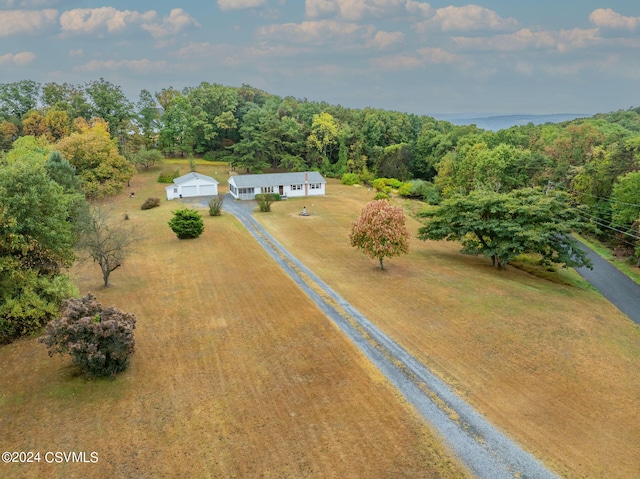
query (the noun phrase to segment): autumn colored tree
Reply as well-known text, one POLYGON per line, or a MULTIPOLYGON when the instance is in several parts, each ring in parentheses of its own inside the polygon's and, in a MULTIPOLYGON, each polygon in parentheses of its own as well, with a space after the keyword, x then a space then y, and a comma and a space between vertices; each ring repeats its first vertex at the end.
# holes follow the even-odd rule
POLYGON ((87 196, 94 198, 109 196, 120 192, 135 172, 135 168, 127 161, 125 157, 119 154, 116 140, 111 138, 104 122, 96 121, 92 127, 77 121, 76 125, 81 129, 62 139, 56 144, 56 148, 76 169, 82 181, 83 188, 87 196))
POLYGON ((50 140, 55 142, 69 135, 71 130, 71 122, 67 111, 51 109, 45 113, 45 120, 47 128, 47 134, 50 140))
POLYGON ((387 200, 377 200, 367 204, 363 209, 357 221, 352 223, 350 236, 351 246, 361 249, 366 256, 379 259, 380 269, 384 269, 383 262, 384 257, 393 257, 408 253, 408 242, 409 234, 405 225, 405 216, 402 208, 390 205, 387 200))
POLYGON ((50 139, 47 134, 48 130, 45 118, 40 112, 36 110, 32 110, 22 118, 22 134, 37 137, 46 136, 49 141, 50 139))
POLYGON ((17 137, 19 129, 16 125, 10 122, 4 120, 0 122, 0 151, 9 150, 13 142, 17 137))
POLYGON ((334 118, 330 113, 323 112, 317 115, 314 115, 311 127, 311 132, 307 139, 307 143, 310 149, 317 151, 321 155, 322 159, 330 159, 334 148, 337 145, 339 128, 334 118))

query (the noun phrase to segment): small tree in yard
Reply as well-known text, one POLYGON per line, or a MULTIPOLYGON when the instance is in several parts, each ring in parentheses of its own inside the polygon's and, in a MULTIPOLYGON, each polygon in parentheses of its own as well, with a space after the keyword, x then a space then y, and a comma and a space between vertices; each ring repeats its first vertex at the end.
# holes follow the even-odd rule
POLYGON ((393 257, 408 253, 408 242, 409 234, 405 226, 405 216, 402 208, 392 206, 385 200, 377 200, 369 203, 364 207, 358 220, 352 224, 350 236, 351 246, 359 248, 369 257, 379 259, 380 269, 384 269, 383 262, 384 257, 393 257))
POLYGON ((112 376, 128 367, 130 355, 135 351, 134 331, 136 324, 136 318, 134 314, 121 311, 113 307, 104 309, 93 294, 90 293, 82 299, 71 299, 66 301, 63 310, 62 317, 48 323, 46 327, 46 334, 37 340, 47 346, 49 355, 70 353, 73 364, 80 367, 90 376, 112 376))
POLYGON ((171 228, 176 234, 179 239, 187 239, 196 238, 200 236, 204 230, 204 224, 201 216, 197 210, 187 208, 179 210, 173 212, 174 216, 168 223, 171 228))
POLYGON ((126 257, 133 253, 136 245, 143 238, 136 227, 123 219, 115 219, 109 209, 103 209, 95 206, 90 212, 82 227, 77 246, 81 250, 85 252, 85 259, 91 259, 100 265, 103 277, 104 286, 108 288, 110 274, 116 269, 122 266, 126 257))
POLYGON ((255 194, 255 198, 258 203, 259 210, 262 212, 271 212, 271 205, 274 201, 278 201, 280 199, 280 195, 276 193, 265 193, 261 194, 255 194))
POLYGON ((222 195, 215 195, 210 199, 208 203, 209 211, 210 216, 220 216, 224 198, 222 195))

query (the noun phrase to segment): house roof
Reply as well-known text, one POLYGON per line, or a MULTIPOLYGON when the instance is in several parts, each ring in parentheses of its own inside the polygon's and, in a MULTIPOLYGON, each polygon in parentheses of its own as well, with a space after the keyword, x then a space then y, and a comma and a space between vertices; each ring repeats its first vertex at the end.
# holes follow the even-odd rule
POLYGON ((173 182, 176 186, 194 180, 201 180, 205 182, 210 183, 218 184, 219 182, 213 178, 199 173, 191 172, 174 179, 173 182))
POLYGON ((305 174, 309 183, 326 183, 326 181, 319 172, 311 171, 309 172, 298 172, 278 173, 266 174, 238 175, 232 176, 228 181, 233 183, 238 187, 262 187, 297 184, 305 184, 305 174))

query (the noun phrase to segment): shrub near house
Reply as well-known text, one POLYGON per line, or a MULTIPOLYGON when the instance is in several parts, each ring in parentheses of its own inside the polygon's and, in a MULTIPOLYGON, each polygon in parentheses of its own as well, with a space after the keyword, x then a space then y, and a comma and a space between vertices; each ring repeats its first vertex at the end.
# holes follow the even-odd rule
POLYGON ((199 237, 204 230, 204 224, 201 216, 196 210, 188 208, 173 211, 174 216, 168 223, 171 228, 176 234, 179 239, 190 239, 199 237))

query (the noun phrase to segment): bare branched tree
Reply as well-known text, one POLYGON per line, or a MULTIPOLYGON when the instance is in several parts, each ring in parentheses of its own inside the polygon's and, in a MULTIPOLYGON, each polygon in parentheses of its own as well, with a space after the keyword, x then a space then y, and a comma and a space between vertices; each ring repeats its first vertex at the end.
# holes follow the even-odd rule
POLYGON ((123 265, 125 259, 133 253, 137 244, 144 238, 136 224, 126 219, 115 217, 111 208, 95 206, 90 211, 84 223, 77 246, 85 255, 82 259, 86 260, 90 259, 99 264, 102 272, 105 287, 109 287, 109 277, 112 272, 123 265))

